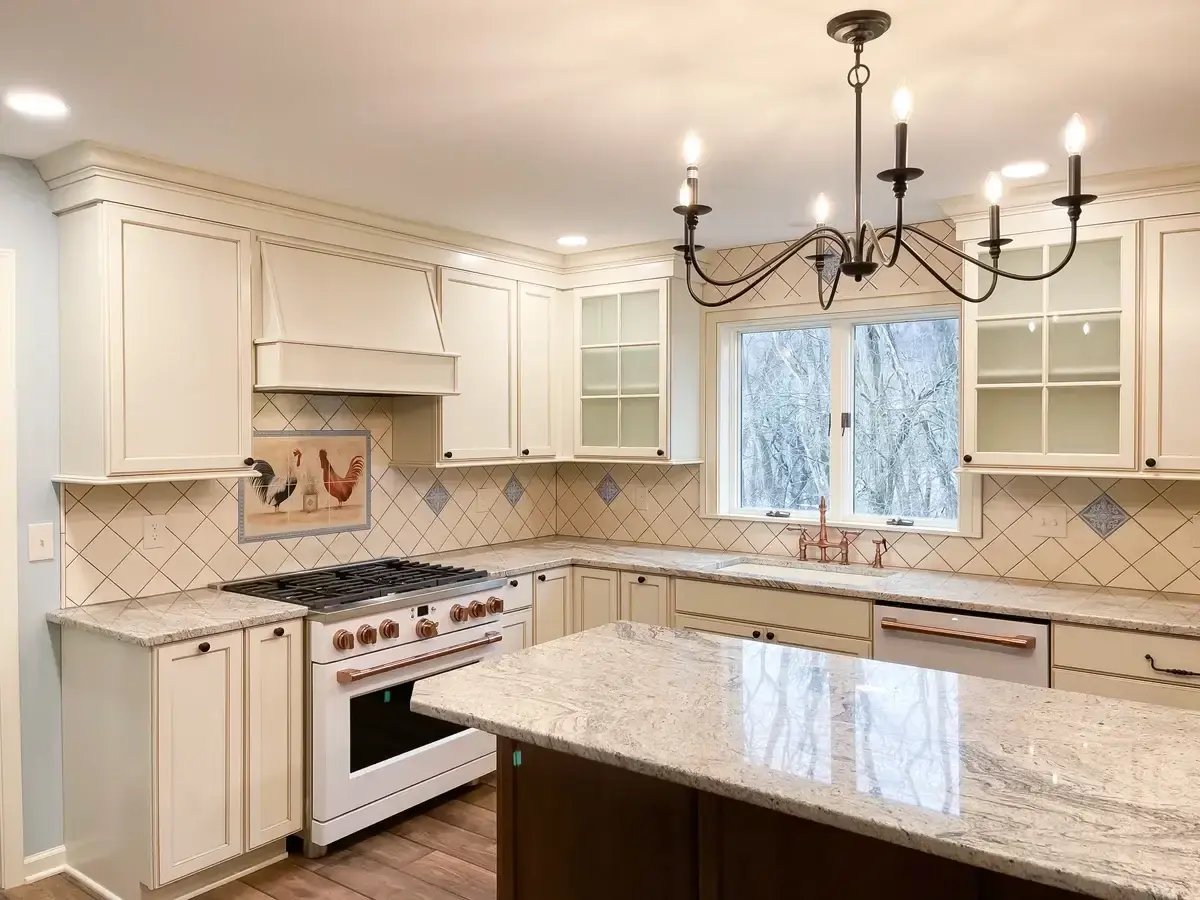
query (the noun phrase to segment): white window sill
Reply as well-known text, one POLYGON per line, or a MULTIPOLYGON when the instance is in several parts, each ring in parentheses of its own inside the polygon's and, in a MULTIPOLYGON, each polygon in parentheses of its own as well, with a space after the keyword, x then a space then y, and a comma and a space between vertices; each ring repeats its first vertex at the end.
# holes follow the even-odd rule
MULTIPOLYGON (((840 530, 859 531, 874 531, 887 535, 899 535, 912 533, 950 537, 978 538, 982 536, 982 530, 958 527, 937 527, 925 525, 901 526, 889 525, 867 521, 838 521, 827 517, 826 525, 840 530)), ((759 522, 776 525, 798 525, 806 527, 819 527, 819 518, 815 516, 810 517, 794 514, 789 517, 779 517, 744 513, 730 514, 705 513, 700 515, 701 520, 715 521, 725 519, 736 521, 759 522)))

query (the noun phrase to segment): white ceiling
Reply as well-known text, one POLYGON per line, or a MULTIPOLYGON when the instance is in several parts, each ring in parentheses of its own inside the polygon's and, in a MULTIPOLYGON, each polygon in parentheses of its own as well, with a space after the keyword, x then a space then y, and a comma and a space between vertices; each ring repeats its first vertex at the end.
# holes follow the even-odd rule
MULTIPOLYGON (((5 110, 0 121, 0 152, 29 158, 84 138, 305 194, 550 249, 560 233, 586 233, 591 249, 674 237, 681 224, 670 211, 682 176, 678 142, 690 127, 705 139, 702 196, 718 210, 701 225, 702 242, 719 247, 795 234, 818 190, 830 193, 838 223, 849 222, 852 169, 852 95, 844 80, 851 51, 825 37, 825 20, 852 5, 849 0, 340 0, 0 0, 0 88, 29 84, 59 91, 74 110, 69 122, 53 125, 22 120, 5 110)), ((865 98, 867 212, 882 221, 891 215, 889 191, 872 174, 891 164, 890 94, 902 82, 914 91, 910 161, 930 172, 910 190, 909 219, 935 216, 937 198, 976 191, 987 171, 1015 159, 1046 157, 1054 179, 1065 176, 1060 128, 1078 110, 1092 128, 1085 174, 1200 161, 1200 2, 1190 0, 892 0, 893 30, 866 50, 873 76, 865 98)))

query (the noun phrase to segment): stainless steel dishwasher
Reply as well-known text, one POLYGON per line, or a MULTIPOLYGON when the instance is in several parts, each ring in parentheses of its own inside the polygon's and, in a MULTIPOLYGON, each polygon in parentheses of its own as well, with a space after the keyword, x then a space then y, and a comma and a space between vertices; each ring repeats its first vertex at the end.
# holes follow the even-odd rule
POLYGON ((874 606, 874 659, 1014 682, 1049 687, 1049 623, 1021 619, 984 616, 966 612, 915 608, 877 602, 874 606))

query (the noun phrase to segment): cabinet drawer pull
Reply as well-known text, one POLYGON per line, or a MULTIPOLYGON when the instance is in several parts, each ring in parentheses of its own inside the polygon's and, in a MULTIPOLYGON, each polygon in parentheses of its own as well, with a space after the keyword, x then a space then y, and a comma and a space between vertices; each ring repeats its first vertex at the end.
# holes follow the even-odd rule
POLYGON ((198 647, 199 652, 204 653, 208 652, 212 648, 209 642, 205 641, 200 643, 198 647))
POLYGON ((646 577, 644 576, 638 576, 637 579, 637 583, 642 584, 646 583, 646 577))
POLYGON ((1183 669, 1158 666, 1151 654, 1146 654, 1144 658, 1148 661, 1153 671, 1160 673, 1188 677, 1200 677, 1200 672, 1183 669))
POLYGON ((769 630, 766 634, 766 639, 772 642, 775 638, 775 633, 769 630))
POLYGON ((530 454, 530 450, 528 449, 524 449, 521 451, 521 455, 525 456, 529 456, 530 454))
POLYGON ((514 579, 512 579, 509 583, 510 587, 517 587, 519 584, 518 580, 514 579))
POLYGON ((1149 468, 1154 468, 1156 465, 1156 459, 1152 458, 1147 458, 1144 464, 1149 468))
POLYGON ((283 637, 285 633, 285 628, 282 626, 277 626, 273 631, 274 637, 283 637))
POLYGON ((1036 637, 1027 635, 996 635, 904 622, 891 617, 885 617, 880 620, 881 629, 886 630, 950 638, 973 642, 1020 649, 1033 649, 1036 644, 1036 637))
POLYGON ((539 574, 537 577, 540 582, 544 582, 547 580, 545 574, 539 574))
POLYGON ((760 637, 761 635, 761 631, 759 630, 756 630, 752 631, 752 637, 756 639, 760 637))

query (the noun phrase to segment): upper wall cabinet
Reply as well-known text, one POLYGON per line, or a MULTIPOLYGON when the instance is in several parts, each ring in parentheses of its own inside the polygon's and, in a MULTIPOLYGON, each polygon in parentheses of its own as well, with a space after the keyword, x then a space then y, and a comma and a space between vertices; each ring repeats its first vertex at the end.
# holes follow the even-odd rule
POLYGON ((557 291, 487 275, 442 268, 439 280, 442 325, 447 351, 459 354, 459 393, 436 400, 422 397, 397 397, 394 407, 393 462, 397 464, 446 466, 554 458, 552 327, 557 291))
POLYGON ((1195 393, 1200 382, 1200 356, 1197 335, 1200 331, 1200 215, 1146 220, 1143 225, 1143 343, 1142 366, 1143 442, 1141 463, 1144 469, 1173 473, 1200 473, 1200 419, 1195 412, 1195 393))
POLYGON ((575 290, 574 443, 576 457, 679 461, 697 461, 699 454, 699 391, 700 309, 669 278, 575 290))
POLYGON ((246 472, 243 461, 250 453, 251 356, 250 309, 251 236, 248 231, 190 218, 99 202, 60 214, 60 304, 61 480, 94 483, 182 478, 226 477, 246 472))
MULTIPOLYGON (((1039 468, 1050 470, 1136 470, 1137 332, 1137 223, 1119 223, 1082 227, 1074 257, 1059 274, 1040 282, 1001 280, 988 301, 964 305, 964 466, 1039 468)), ((1020 236, 1003 251, 1000 262, 1006 270, 1035 275, 1059 264, 1067 251, 1069 235, 1065 230, 1020 236)), ((990 276, 972 266, 963 266, 966 292, 977 297, 990 283, 990 276)))

